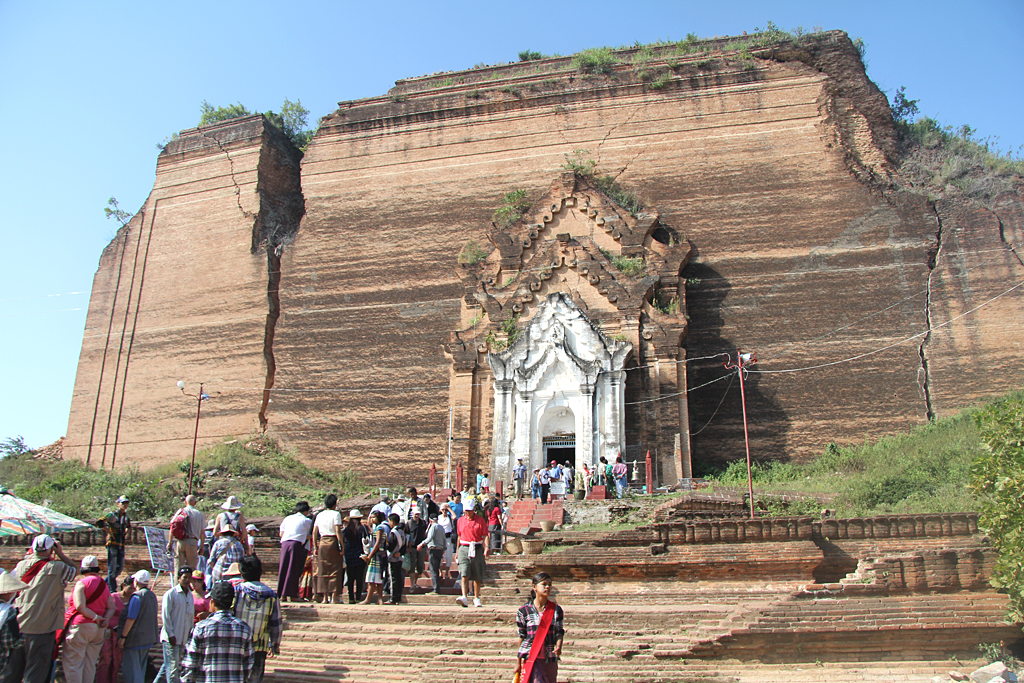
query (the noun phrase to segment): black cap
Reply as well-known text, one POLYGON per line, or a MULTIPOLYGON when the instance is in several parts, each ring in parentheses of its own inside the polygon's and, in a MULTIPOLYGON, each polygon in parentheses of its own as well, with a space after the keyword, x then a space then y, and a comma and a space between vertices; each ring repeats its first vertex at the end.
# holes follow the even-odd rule
POLYGON ((234 588, 229 581, 220 581, 215 584, 210 592, 210 599, 219 607, 230 607, 233 603, 235 595, 234 588))
POLYGON ((191 578, 191 576, 193 569, 187 566, 183 566, 178 569, 177 573, 177 577, 179 578, 184 575, 188 574, 191 578))

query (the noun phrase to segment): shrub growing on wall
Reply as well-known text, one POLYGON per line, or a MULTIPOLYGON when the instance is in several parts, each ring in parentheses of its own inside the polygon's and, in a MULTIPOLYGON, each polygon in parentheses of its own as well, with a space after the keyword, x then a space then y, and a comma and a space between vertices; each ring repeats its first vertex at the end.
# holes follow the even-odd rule
POLYGON ((981 515, 980 524, 990 536, 999 554, 992 581, 994 585, 1005 588, 1010 596, 1010 616, 1018 623, 1024 620, 1024 495, 1024 392, 1018 392, 991 404, 979 411, 974 417, 986 452, 974 460, 971 470, 971 486, 981 502, 981 515))

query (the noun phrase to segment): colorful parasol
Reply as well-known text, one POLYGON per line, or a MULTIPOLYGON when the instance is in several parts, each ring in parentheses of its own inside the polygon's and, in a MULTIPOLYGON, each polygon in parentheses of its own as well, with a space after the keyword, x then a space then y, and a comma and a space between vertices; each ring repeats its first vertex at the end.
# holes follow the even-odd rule
POLYGON ((0 486, 0 537, 43 533, 50 534, 95 529, 92 525, 13 495, 7 488, 0 486))

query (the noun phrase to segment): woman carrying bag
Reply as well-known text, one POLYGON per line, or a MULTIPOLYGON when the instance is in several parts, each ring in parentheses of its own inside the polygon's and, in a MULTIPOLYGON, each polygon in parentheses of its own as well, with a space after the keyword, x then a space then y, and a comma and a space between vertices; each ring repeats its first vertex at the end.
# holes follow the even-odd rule
POLYGON ((543 571, 532 577, 532 589, 529 602, 518 609, 516 619, 520 641, 515 672, 515 681, 523 683, 557 683, 558 661, 561 655, 564 636, 563 611, 550 597, 552 586, 552 577, 543 571))

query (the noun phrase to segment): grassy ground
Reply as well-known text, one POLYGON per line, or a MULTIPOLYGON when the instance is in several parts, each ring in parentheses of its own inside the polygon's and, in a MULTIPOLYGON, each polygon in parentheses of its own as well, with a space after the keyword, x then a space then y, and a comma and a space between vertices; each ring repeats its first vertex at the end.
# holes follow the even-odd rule
MULTIPOLYGON (((783 503, 773 492, 791 491, 812 494, 830 494, 835 497, 825 505, 836 510, 837 516, 856 516, 895 513, 955 512, 978 510, 978 501, 968 488, 970 464, 985 451, 973 418, 978 409, 968 409, 959 414, 918 428, 908 433, 858 445, 838 447, 831 443, 823 454, 808 464, 797 464, 774 461, 755 465, 753 469, 755 496, 773 514, 819 514, 823 504, 813 498, 783 503)), ((745 488, 747 481, 745 462, 732 462, 727 468, 703 473, 704 477, 718 485, 745 488)))
MULTIPOLYGON (((978 410, 970 409, 907 433, 863 444, 839 447, 831 444, 820 457, 807 464, 770 462, 754 465, 754 482, 759 502, 773 514, 819 514, 822 504, 813 495, 834 496, 826 505, 842 516, 900 513, 951 512, 978 510, 978 501, 967 487, 971 463, 985 451, 972 415, 978 410), (783 503, 777 493, 784 491, 802 492, 812 497, 783 503)), ((143 472, 131 467, 113 472, 91 469, 76 461, 45 461, 23 454, 0 459, 0 483, 22 497, 89 522, 111 508, 116 497, 124 493, 131 499, 130 512, 135 519, 168 519, 180 505, 187 479, 188 461, 143 472)), ((242 438, 202 451, 197 457, 195 485, 203 511, 212 511, 231 493, 241 498, 247 517, 288 514, 297 500, 307 499, 314 507, 330 491, 344 497, 368 491, 350 472, 325 472, 304 465, 271 440, 259 436, 242 438)), ((737 461, 722 469, 698 473, 715 485, 746 488, 746 462, 737 461)), ((1010 396, 1024 397, 1024 391, 1010 396)))
MULTIPOLYGON (((167 520, 181 504, 187 486, 188 460, 143 472, 134 467, 113 471, 91 469, 76 461, 58 461, 34 460, 29 453, 0 460, 0 483, 21 497, 86 521, 94 520, 113 507, 114 500, 123 493, 131 499, 129 511, 133 518, 167 520)), ((315 507, 327 493, 334 492, 341 498, 361 492, 357 478, 346 472, 330 473, 310 468, 279 448, 272 440, 256 436, 217 445, 197 454, 194 490, 200 498, 199 506, 205 513, 214 510, 231 493, 244 503, 244 511, 249 518, 290 513, 296 501, 306 499, 315 507)))

